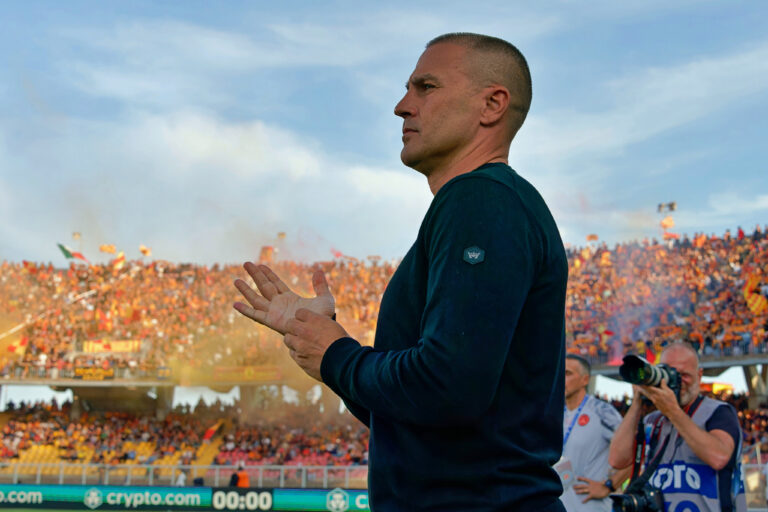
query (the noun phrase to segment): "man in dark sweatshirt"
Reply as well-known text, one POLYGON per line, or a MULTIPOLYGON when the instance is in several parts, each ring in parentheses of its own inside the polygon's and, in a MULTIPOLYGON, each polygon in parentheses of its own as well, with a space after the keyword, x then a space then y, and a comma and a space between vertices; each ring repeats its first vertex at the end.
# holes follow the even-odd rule
POLYGON ((334 389, 354 415, 370 427, 369 498, 372 511, 500 511, 539 512, 562 511, 560 479, 551 468, 561 454, 564 399, 564 317, 567 270, 566 256, 554 219, 537 191, 507 165, 509 146, 528 113, 531 97, 530 74, 523 55, 507 41, 480 35, 463 33, 442 35, 429 43, 408 81, 406 94, 394 110, 403 120, 402 163, 425 175, 434 197, 413 244, 393 276, 382 299, 374 347, 360 346, 334 319, 334 302, 322 271, 312 276, 317 298, 299 298, 267 267, 246 263, 260 294, 239 279, 235 284, 250 304, 235 303, 236 310, 283 334, 292 358, 310 375, 334 389))

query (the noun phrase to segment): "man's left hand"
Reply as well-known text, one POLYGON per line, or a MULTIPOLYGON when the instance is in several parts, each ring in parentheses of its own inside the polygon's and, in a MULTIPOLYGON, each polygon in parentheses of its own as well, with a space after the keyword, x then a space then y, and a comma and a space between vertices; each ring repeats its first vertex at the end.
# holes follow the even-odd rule
POLYGON ((322 382, 320 369, 323 357, 328 347, 335 341, 348 335, 344 328, 335 321, 325 316, 306 309, 299 309, 293 318, 286 323, 286 333, 283 341, 287 347, 292 358, 308 375, 322 382))
POLYGON ((661 387, 643 386, 638 386, 639 391, 646 397, 653 402, 656 407, 665 417, 670 418, 676 412, 681 410, 677 397, 673 391, 668 386, 665 379, 662 379, 661 387))
POLYGON ((582 501, 584 503, 592 499, 602 499, 606 497, 610 494, 610 490, 604 483, 589 479, 585 477, 578 477, 577 480, 586 483, 578 484, 574 484, 573 487, 576 494, 587 495, 582 501))

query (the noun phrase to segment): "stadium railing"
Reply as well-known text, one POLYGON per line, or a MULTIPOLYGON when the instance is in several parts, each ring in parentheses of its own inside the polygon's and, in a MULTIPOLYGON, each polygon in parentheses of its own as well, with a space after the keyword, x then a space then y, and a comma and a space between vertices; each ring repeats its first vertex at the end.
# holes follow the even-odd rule
MULTIPOLYGON (((768 344, 763 343, 756 345, 747 343, 740 343, 735 346, 712 348, 707 348, 701 352, 700 359, 702 363, 711 362, 721 362, 725 359, 733 358, 734 360, 748 356, 764 356, 768 359, 768 344)), ((608 365, 610 358, 606 353, 594 356, 587 355, 585 356, 593 366, 600 367, 608 365)))
MULTIPOLYGON (((722 347, 705 347, 700 354, 702 363, 713 362, 721 362, 725 359, 737 360, 748 356, 752 356, 768 359, 768 343, 760 343, 756 345, 747 340, 742 340, 732 346, 722 347)), ((43 366, 38 363, 30 363, 14 362, 7 373, 1 377, 14 380, 36 380, 40 379, 53 380, 73 380, 78 378, 75 369, 61 369, 43 366)), ((158 381, 174 381, 174 375, 169 367, 150 368, 113 367, 109 369, 113 374, 102 382, 127 380, 132 381, 141 381, 145 380, 158 381)), ((605 354, 597 355, 584 355, 595 368, 608 367, 610 356, 605 354)), ((93 368, 98 370, 98 366, 93 368)))
MULTIPOLYGON (((186 485, 191 487, 197 479, 202 479, 201 485, 214 487, 227 486, 233 473, 239 469, 235 466, 165 465, 144 465, 140 464, 114 465, 59 463, 25 463, 3 462, 0 471, 0 483, 95 485, 156 486, 172 486, 176 484, 180 471, 187 472, 186 485)), ((367 488, 368 469, 367 465, 330 466, 263 465, 265 466, 245 466, 252 487, 289 488, 367 488)))
MULTIPOLYGON (((180 471, 185 471, 187 475, 185 486, 227 487, 231 476, 237 470, 237 466, 214 466, 178 465, 174 466, 152 465, 112 465, 53 463, 6 463, 0 469, 0 484, 50 484, 132 486, 175 486, 180 471)), ((363 465, 351 466, 322 466, 266 465, 262 466, 246 466, 251 487, 266 488, 316 488, 329 489, 339 487, 350 489, 367 489, 368 467, 363 465)), ((757 464, 746 464, 742 466, 749 509, 765 506, 766 484, 763 476, 765 465, 757 464)))

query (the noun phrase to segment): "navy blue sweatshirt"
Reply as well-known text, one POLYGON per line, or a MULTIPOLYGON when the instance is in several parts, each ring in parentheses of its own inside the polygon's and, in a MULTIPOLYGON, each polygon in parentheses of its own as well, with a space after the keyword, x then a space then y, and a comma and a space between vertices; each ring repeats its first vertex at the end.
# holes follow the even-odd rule
POLYGON ((351 412, 370 427, 369 470, 369 500, 373 511, 560 511, 561 483, 551 467, 559 458, 562 447, 562 422, 564 402, 564 321, 567 263, 563 245, 553 218, 538 191, 505 164, 488 164, 451 180, 437 192, 422 223, 418 237, 393 276, 382 299, 373 349, 348 338, 337 340, 328 348, 321 365, 322 380, 343 399, 351 412))

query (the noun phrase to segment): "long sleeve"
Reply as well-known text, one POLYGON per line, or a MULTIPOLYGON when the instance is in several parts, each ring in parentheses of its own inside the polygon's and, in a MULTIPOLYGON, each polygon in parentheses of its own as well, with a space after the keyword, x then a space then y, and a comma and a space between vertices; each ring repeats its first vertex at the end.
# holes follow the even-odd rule
POLYGON ((364 407, 348 398, 341 396, 346 408, 350 411, 350 413, 354 416, 366 426, 370 428, 370 411, 364 407))
POLYGON ((446 185, 434 200, 423 225, 423 243, 427 261, 426 302, 421 321, 420 337, 416 340, 408 340, 409 349, 384 351, 362 346, 351 338, 342 338, 330 346, 323 359, 321 370, 323 381, 334 391, 367 409, 374 415, 416 424, 442 426, 470 422, 490 407, 499 386, 503 369, 514 340, 516 327, 534 278, 541 244, 522 203, 513 191, 491 179, 467 177, 446 185))

